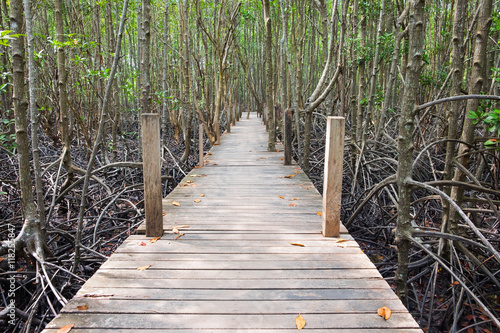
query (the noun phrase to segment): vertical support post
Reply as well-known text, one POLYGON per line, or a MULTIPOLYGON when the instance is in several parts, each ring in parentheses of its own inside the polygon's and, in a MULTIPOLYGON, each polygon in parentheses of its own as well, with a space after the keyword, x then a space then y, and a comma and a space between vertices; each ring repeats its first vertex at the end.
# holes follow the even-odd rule
POLYGON ((161 186, 160 131, 160 114, 155 114, 147 113, 142 115, 142 124, 141 128, 142 132, 143 164, 144 190, 146 225, 146 237, 160 237, 163 233, 162 195, 161 186))
POLYGON ((343 165, 344 138, 345 132, 345 117, 328 117, 327 122, 326 144, 324 174, 323 199, 322 232, 324 237, 338 237, 340 232, 340 221, 343 165))
POLYGON ((203 142, 203 138, 204 138, 203 134, 204 128, 203 130, 203 126, 200 122, 199 127, 199 166, 204 166, 204 161, 203 156, 204 158, 203 142))
POLYGON ((292 124, 293 110, 289 109, 288 108, 285 112, 284 119, 284 165, 291 165, 292 163, 292 134, 293 136, 292 124))

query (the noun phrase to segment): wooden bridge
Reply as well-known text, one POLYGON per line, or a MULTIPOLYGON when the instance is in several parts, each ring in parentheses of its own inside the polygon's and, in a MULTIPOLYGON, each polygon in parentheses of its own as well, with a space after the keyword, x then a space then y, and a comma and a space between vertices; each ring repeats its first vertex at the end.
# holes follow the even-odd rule
POLYGON ((131 235, 46 328, 45 332, 56 332, 60 327, 75 324, 71 332, 153 332, 181 330, 185 332, 292 332, 297 330, 296 319, 300 314, 306 323, 304 329, 313 329, 319 332, 369 333, 386 332, 422 333, 417 324, 370 261, 342 226, 340 238, 324 238, 321 233, 322 197, 298 166, 284 166, 281 152, 267 152, 267 133, 254 114, 251 119, 240 121, 206 157, 206 167, 194 169, 164 201, 164 235, 158 241, 142 235, 131 235), (386 320, 377 314, 377 309, 384 306, 392 309, 392 316, 386 320))

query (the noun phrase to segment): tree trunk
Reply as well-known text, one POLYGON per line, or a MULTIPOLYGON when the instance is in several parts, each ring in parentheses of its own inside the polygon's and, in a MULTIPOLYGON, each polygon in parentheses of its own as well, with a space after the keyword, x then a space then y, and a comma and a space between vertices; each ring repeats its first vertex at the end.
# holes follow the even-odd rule
POLYGON ((410 39, 408 65, 405 81, 403 103, 399 121, 398 156, 397 180, 399 199, 397 210, 396 243, 398 250, 398 266, 395 275, 395 280, 397 288, 397 295, 405 305, 408 294, 407 282, 410 242, 408 238, 412 234, 411 216, 410 212, 411 206, 411 195, 412 193, 411 186, 406 183, 412 179, 413 152, 414 150, 413 135, 415 127, 414 119, 415 115, 416 98, 419 86, 422 64, 423 47, 425 35, 425 0, 413 0, 411 4, 409 29, 410 39))
MULTIPOLYGON (((466 14, 466 9, 467 1, 463 0, 455 0, 455 6, 454 23, 452 45, 453 43, 452 60, 452 74, 450 96, 457 96, 461 94, 463 78, 464 64, 464 52, 463 48, 464 32, 464 25, 466 14)), ((458 133, 459 113, 461 105, 460 101, 450 102, 447 118, 448 132, 448 140, 454 140, 458 138, 458 133)), ((448 180, 452 179, 453 160, 455 157, 456 143, 451 141, 446 144, 446 155, 443 179, 448 180)), ((443 205, 443 226, 449 230, 449 218, 450 208, 448 202, 444 200, 443 205)), ((446 194, 450 195, 452 188, 448 186, 443 189, 446 194)))
POLYGON ((268 122, 268 132, 269 136, 268 143, 268 151, 276 151, 276 128, 274 106, 273 81, 272 51, 272 35, 271 18, 270 5, 269 0, 263 0, 264 13, 265 39, 265 47, 266 55, 265 53, 266 63, 266 95, 268 122))
MULTIPOLYGON (((486 65, 486 53, 489 35, 489 31, 492 21, 492 10, 493 0, 482 0, 480 4, 480 10, 477 25, 474 54, 473 61, 473 65, 469 82, 469 94, 480 94, 488 83, 485 77, 486 65)), ((469 144, 474 144, 475 121, 466 115, 477 110, 479 105, 479 99, 470 99, 467 101, 466 114, 464 122, 461 140, 469 144)), ((458 153, 458 162, 467 168, 470 162, 469 146, 460 143, 458 153)), ((459 206, 463 202, 464 190, 462 187, 453 187, 451 191, 451 197, 459 206)), ((450 216, 451 230, 457 230, 460 217, 459 217, 456 210, 452 210, 450 216)), ((453 181, 464 181, 465 175, 461 170, 457 168, 454 175, 453 181)))

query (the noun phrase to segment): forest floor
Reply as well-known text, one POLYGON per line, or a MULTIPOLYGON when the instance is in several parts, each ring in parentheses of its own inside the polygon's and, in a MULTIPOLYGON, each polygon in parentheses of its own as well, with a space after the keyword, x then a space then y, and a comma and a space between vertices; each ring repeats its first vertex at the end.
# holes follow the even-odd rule
MULTIPOLYGON (((106 259, 143 221, 142 170, 133 168, 110 168, 97 175, 109 189, 95 182, 91 186, 82 243, 96 252, 86 252, 74 273, 78 278, 64 272, 71 269, 74 261, 74 244, 81 189, 76 187, 60 198, 56 190, 65 177, 58 177, 58 164, 54 164, 44 175, 46 202, 52 213, 47 227, 48 245, 51 251, 48 261, 54 264, 53 283, 63 298, 69 300, 106 259)), ((64 302, 54 296, 47 287, 39 285, 39 276, 35 265, 28 259, 17 259, 17 271, 13 273, 7 269, 7 260, 0 258, 0 284, 2 296, 0 307, 0 330, 7 332, 39 332, 57 313, 64 302), (8 325, 6 294, 9 289, 9 277, 15 277, 17 306, 15 325, 8 325)), ((397 252, 394 246, 395 215, 391 207, 382 203, 380 197, 377 204, 370 205, 351 225, 349 231, 373 262, 390 285, 395 288, 393 278, 397 263, 397 252)), ((411 293, 407 307, 426 332, 449 332, 451 325, 449 315, 454 303, 448 298, 450 286, 449 280, 438 281, 434 291, 438 298, 438 307, 431 307, 425 297, 430 280, 429 263, 411 268, 411 293), (428 321, 430 310, 432 314, 432 322, 428 321)), ((1 147, 0 152, 0 225, 0 240, 8 240, 6 225, 14 225, 16 235, 20 230, 22 223, 20 200, 18 193, 18 173, 16 155, 1 147)), ((184 150, 184 143, 171 140, 164 155, 163 174, 171 177, 163 183, 163 196, 167 195, 197 163, 197 151, 190 157, 188 163, 182 164, 177 160, 184 150)), ((313 132, 310 178, 322 194, 325 127, 316 122, 313 132)), ((97 168, 114 161, 139 161, 139 149, 135 135, 124 135, 116 151, 108 151, 106 155, 101 153, 97 168)), ((349 172, 345 172, 343 183, 343 222, 350 216, 368 189, 358 185, 352 190, 353 181, 349 172)), ((40 146, 43 166, 47 167, 59 158, 61 146, 42 135, 40 146)), ((457 324, 465 332, 472 332, 468 329, 481 314, 480 308, 464 307, 463 321, 457 324)), ((86 166, 87 152, 83 144, 75 143, 72 153, 73 163, 81 167, 86 166)), ((439 214, 434 214, 435 220, 429 219, 429 224, 439 225, 439 214)), ((346 145, 345 158, 351 158, 351 152, 346 145)), ((302 155, 302 151, 295 149, 295 159, 302 155)), ((413 253, 415 262, 424 255, 413 253)), ((482 328, 474 332, 492 332, 482 328)))

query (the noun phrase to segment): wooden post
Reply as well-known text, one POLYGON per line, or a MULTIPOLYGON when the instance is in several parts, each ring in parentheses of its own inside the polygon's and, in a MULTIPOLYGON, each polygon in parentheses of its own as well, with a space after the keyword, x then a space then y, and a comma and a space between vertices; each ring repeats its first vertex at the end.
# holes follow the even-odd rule
POLYGON ((143 160, 144 195, 145 205, 146 227, 146 237, 157 237, 162 236, 163 231, 162 197, 161 182, 160 137, 160 118, 159 114, 142 114, 142 138, 143 160))
POLYGON ((292 133, 293 135, 292 124, 293 110, 289 109, 288 108, 285 112, 284 123, 284 165, 291 165, 292 163, 292 133))
POLYGON ((322 232, 324 237, 338 237, 340 229, 341 195, 342 189, 343 158, 345 127, 345 117, 328 117, 327 122, 325 161, 324 177, 323 198, 322 232))
POLYGON ((199 166, 204 166, 204 161, 203 156, 204 158, 203 140, 203 134, 204 128, 203 130, 203 126, 200 122, 199 127, 199 166))

